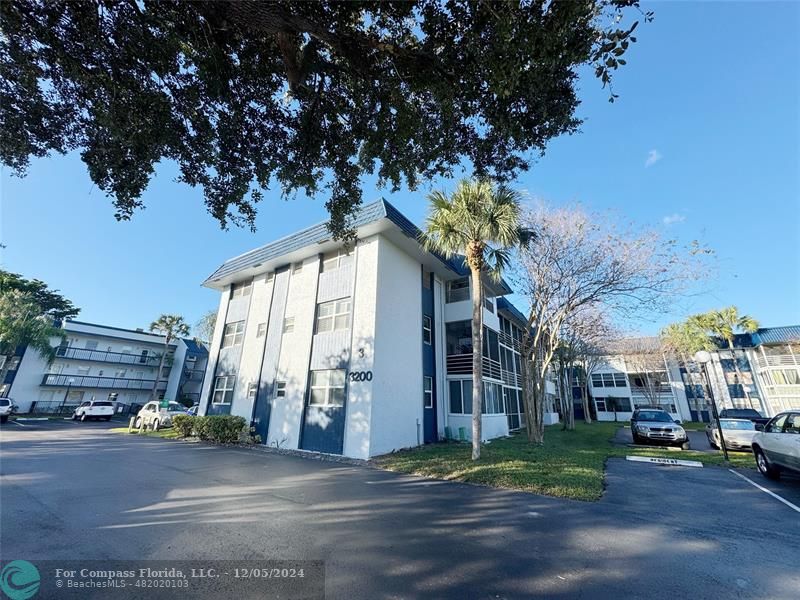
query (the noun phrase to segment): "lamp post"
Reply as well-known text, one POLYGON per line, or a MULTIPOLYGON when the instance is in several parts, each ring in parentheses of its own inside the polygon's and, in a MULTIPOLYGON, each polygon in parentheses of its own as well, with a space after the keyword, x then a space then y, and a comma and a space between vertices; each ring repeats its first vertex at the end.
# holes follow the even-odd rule
POLYGON ((75 379, 71 377, 68 380, 68 386, 59 409, 59 414, 61 414, 62 413, 70 391, 71 385, 74 383, 75 379))
POLYGON ((711 360, 711 356, 709 352, 703 350, 696 352, 693 357, 694 361, 700 364, 705 378, 712 409, 712 414, 715 421, 725 462, 727 463, 729 459, 721 425, 719 418, 708 371, 707 365, 711 360))

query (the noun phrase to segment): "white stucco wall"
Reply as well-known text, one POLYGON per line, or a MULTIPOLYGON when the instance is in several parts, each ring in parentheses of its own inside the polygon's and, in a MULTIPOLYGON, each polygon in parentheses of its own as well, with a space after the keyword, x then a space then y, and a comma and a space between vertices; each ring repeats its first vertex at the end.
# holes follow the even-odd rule
POLYGON ((267 445, 278 445, 283 448, 298 449, 306 387, 308 383, 308 369, 316 309, 317 286, 320 266, 319 258, 315 256, 303 261, 303 268, 298 272, 291 271, 289 282, 284 317, 294 317, 294 332, 282 334, 280 354, 275 381, 286 381, 286 397, 273 400, 267 445))
POLYGON ((249 307, 245 324, 244 338, 241 351, 239 355, 239 364, 236 370, 236 384, 234 390, 234 398, 231 408, 230 414, 243 417, 249 423, 252 417, 254 399, 247 396, 250 383, 258 383, 260 375, 261 362, 263 355, 263 349, 266 336, 257 337, 259 323, 267 323, 270 306, 273 282, 267 282, 267 274, 263 273, 255 277, 253 282, 249 307))
POLYGON ((422 383, 422 328, 421 265, 382 236, 379 241, 373 391, 370 443, 370 454, 374 456, 399 448, 415 446, 422 440, 423 432, 422 383))
POLYGON ((220 302, 218 308, 215 326, 209 349, 209 356, 200 397, 200 404, 198 413, 202 415, 206 414, 208 405, 210 402, 210 395, 213 388, 215 375, 215 370, 218 360, 224 327, 229 297, 229 290, 227 289, 220 293, 220 302))
MULTIPOLYGON (((355 271, 356 275, 353 300, 353 315, 350 336, 350 372, 372 371, 375 378, 375 332, 379 258, 379 236, 374 236, 360 241, 356 249, 355 271)), ((371 455, 370 441, 374 380, 372 381, 347 382, 346 418, 343 453, 347 456, 365 459, 371 455)))

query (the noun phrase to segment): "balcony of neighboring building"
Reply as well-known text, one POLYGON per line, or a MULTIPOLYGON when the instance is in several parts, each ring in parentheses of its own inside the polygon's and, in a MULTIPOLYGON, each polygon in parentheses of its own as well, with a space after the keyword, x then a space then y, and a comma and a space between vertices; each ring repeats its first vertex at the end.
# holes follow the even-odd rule
MULTIPOLYGON (((58 374, 45 374, 40 385, 48 387, 69 387, 78 389, 83 388, 117 389, 130 390, 151 390, 155 382, 153 379, 149 379, 84 375, 58 374)), ((162 390, 166 389, 168 381, 163 379, 159 382, 157 390, 162 390)))
MULTIPOLYGON (((160 356, 154 352, 144 351, 139 354, 120 352, 104 351, 95 349, 79 348, 63 346, 56 347, 56 357, 66 359, 129 365, 151 367, 157 368, 160 363, 160 356)), ((165 367, 171 363, 171 355, 165 359, 165 367)))

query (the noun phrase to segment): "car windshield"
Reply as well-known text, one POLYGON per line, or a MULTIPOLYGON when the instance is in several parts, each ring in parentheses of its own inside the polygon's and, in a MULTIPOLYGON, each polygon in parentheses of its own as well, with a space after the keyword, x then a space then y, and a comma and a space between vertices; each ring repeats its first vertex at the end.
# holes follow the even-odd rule
POLYGON ((168 411, 171 412, 185 412, 186 408, 182 405, 178 403, 170 403, 169 406, 168 411))
POLYGON ((730 420, 723 419, 719 421, 723 429, 738 430, 755 430, 755 425, 752 421, 730 420))
POLYGON ((660 411, 640 411, 637 418, 641 421, 673 422, 673 419, 667 413, 660 411))
POLYGON ((725 412, 725 416, 735 418, 760 418, 761 416, 756 410, 752 409, 726 409, 725 412))

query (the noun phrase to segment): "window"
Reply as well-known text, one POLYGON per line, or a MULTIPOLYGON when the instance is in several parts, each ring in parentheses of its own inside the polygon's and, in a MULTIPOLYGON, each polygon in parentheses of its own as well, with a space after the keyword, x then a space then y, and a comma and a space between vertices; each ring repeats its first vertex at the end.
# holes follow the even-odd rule
POLYGON ((283 324, 283 333, 290 333, 294 331, 294 323, 295 317, 285 317, 283 324))
POLYGON ((257 329, 257 338, 260 338, 265 336, 267 328, 267 322, 263 322, 258 324, 257 329))
POLYGON ((765 428, 765 432, 772 433, 782 433, 783 427, 788 415, 784 414, 785 415, 780 415, 774 418, 769 422, 765 428))
POLYGON ((316 333, 320 333, 347 329, 350 324, 350 314, 351 302, 349 298, 319 304, 317 311, 316 333))
POLYGON ((431 345, 432 343, 432 321, 431 316, 423 315, 423 340, 424 344, 431 345))
POLYGON ((323 256, 322 265, 322 272, 328 272, 352 263, 353 259, 352 253, 343 249, 339 249, 339 250, 328 253, 323 256))
POLYGON ((284 398, 286 395, 286 381, 277 381, 275 384, 275 398, 284 398))
POLYGON ((497 362, 500 362, 499 352, 498 333, 484 326, 483 341, 483 356, 497 362))
POLYGON ((491 296, 486 288, 484 286, 483 290, 484 300, 484 308, 490 312, 494 313, 494 304, 491 296))
POLYGON ((446 349, 447 355, 460 355, 472 353, 472 334, 470 321, 460 321, 445 324, 446 343, 446 349))
POLYGON ((483 384, 483 395, 482 414, 499 414, 503 413, 502 389, 500 385, 495 383, 485 382, 483 384))
POLYGON ((627 384, 625 374, 623 373, 615 373, 613 374, 614 378, 615 387, 626 387, 627 384))
POLYGON ((87 340, 85 343, 85 349, 90 350, 96 350, 98 346, 98 342, 95 340, 87 340))
POLYGON ((596 410, 599 412, 606 412, 605 398, 596 398, 595 401, 596 410))
POLYGON ((235 322, 226 324, 224 330, 222 347, 225 348, 242 344, 244 335, 244 329, 245 325, 244 321, 235 322))
POLYGON ((6 367, 8 371, 18 370, 21 359, 19 356, 14 356, 7 361, 6 367))
POLYGON ((147 350, 142 350, 140 355, 139 362, 143 364, 147 362, 148 352, 147 350))
POLYGON ((449 303, 464 301, 469 299, 469 279, 465 277, 463 278, 448 282, 447 287, 446 302, 449 303))
POLYGON ((88 375, 90 370, 89 367, 78 367, 77 370, 77 374, 83 376, 88 375))
POLYGON ((313 406, 329 406, 340 407, 344 405, 345 370, 322 370, 320 371, 312 371, 311 376, 311 387, 309 404, 313 406))
POLYGON ((250 382, 248 385, 247 394, 247 398, 250 399, 255 399, 257 394, 258 388, 258 383, 256 382, 250 382))
POLYGON ((127 369, 118 369, 115 373, 114 377, 119 378, 125 378, 127 373, 127 369))
POLYGON ((602 376, 603 382, 603 386, 606 387, 614 387, 614 374, 612 373, 603 373, 602 376))
POLYGON ((432 377, 428 376, 423 376, 423 392, 424 408, 433 408, 433 384, 432 377))
POLYGON ((472 383, 471 379, 464 379, 462 380, 449 380, 449 387, 450 413, 457 414, 472 414, 472 383))
POLYGON ((293 274, 297 274, 301 272, 303 268, 303 263, 301 262, 297 262, 299 263, 295 263, 292 267, 292 272, 293 274))
POLYGON ((231 404, 233 396, 233 392, 235 383, 235 375, 222 375, 215 378, 215 385, 213 393, 213 404, 231 404))
POLYGON ((242 297, 250 295, 252 288, 252 279, 243 282, 237 283, 232 284, 231 289, 231 299, 242 297))
POLYGON ((785 424, 784 433, 791 434, 800 434, 800 414, 791 414, 787 419, 785 424))

